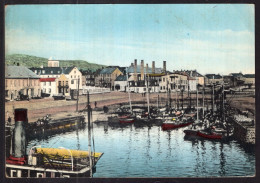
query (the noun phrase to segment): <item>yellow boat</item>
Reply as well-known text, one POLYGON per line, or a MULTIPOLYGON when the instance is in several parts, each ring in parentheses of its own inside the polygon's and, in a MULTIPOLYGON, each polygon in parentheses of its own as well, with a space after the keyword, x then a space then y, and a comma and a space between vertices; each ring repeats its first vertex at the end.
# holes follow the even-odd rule
MULTIPOLYGON (((52 157, 56 157, 71 158, 71 155, 74 158, 87 158, 89 157, 89 153, 88 151, 76 150, 67 149, 53 148, 36 148, 35 154, 41 154, 46 155, 51 158, 52 157)), ((103 153, 95 152, 93 152, 92 155, 92 157, 99 159, 101 157, 103 153)))

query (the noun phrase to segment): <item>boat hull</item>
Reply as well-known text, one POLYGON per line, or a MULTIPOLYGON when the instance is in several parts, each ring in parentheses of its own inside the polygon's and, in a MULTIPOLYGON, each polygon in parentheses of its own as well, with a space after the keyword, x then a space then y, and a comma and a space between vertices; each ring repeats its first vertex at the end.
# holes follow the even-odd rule
POLYGON ((198 136, 198 131, 196 130, 184 130, 185 135, 190 136, 198 136))
POLYGON ((133 123, 135 121, 133 120, 135 119, 131 118, 126 119, 128 118, 124 119, 119 119, 119 122, 122 123, 133 123))
POLYGON ((204 138, 211 139, 222 139, 222 135, 214 133, 210 134, 200 131, 198 131, 197 135, 204 138))
POLYGON ((167 130, 174 129, 182 127, 188 126, 192 124, 192 122, 187 122, 189 123, 178 123, 180 124, 174 123, 163 123, 162 126, 162 130, 167 130))

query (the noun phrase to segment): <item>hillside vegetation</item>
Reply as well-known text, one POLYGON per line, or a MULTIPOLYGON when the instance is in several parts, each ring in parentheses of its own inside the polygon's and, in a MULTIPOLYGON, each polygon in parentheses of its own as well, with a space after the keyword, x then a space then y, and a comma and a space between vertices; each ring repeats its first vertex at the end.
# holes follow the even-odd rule
MULTIPOLYGON (((39 67, 44 66, 42 67, 47 67, 47 65, 48 59, 46 58, 38 57, 29 55, 19 54, 13 54, 11 55, 6 55, 5 57, 5 61, 7 65, 13 65, 19 63, 19 65, 29 67, 27 68, 35 67, 39 67)), ((59 60, 60 62, 60 66, 62 67, 66 67, 75 66, 79 69, 84 70, 90 70, 94 71, 100 68, 105 67, 105 65, 96 64, 87 62, 88 61, 80 60, 59 60)))

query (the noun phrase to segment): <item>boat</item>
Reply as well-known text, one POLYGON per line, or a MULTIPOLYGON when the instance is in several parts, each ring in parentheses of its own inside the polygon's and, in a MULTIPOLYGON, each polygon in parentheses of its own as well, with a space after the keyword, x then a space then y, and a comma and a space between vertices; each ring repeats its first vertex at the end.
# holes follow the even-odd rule
POLYGON ((193 123, 193 119, 191 118, 190 118, 186 120, 182 119, 184 120, 176 120, 176 118, 171 119, 173 120, 167 120, 164 122, 163 123, 161 127, 162 127, 162 130, 167 130, 174 129, 187 126, 191 125, 193 123))
POLYGON ((205 130, 199 130, 197 133, 198 136, 201 137, 208 139, 222 139, 223 136, 222 135, 211 131, 205 130))
POLYGON ((189 130, 184 130, 185 135, 190 136, 198 136, 198 130, 193 130, 187 129, 189 130))
POLYGON ((119 116, 118 118, 120 123, 132 123, 136 120, 135 119, 133 116, 129 115, 122 115, 124 116, 119 116))
POLYGON ((30 150, 27 156, 26 149, 27 133, 29 132, 26 127, 28 125, 27 110, 28 109, 20 108, 14 110, 15 122, 15 127, 13 131, 13 137, 11 141, 11 151, 10 155, 6 159, 6 176, 11 178, 16 177, 40 177, 44 178, 48 177, 52 178, 59 177, 92 177, 95 166, 97 162, 101 157, 103 153, 92 152, 91 141, 92 143, 91 136, 90 115, 91 109, 89 101, 89 93, 88 96, 88 151, 78 150, 73 150, 62 147, 56 148, 42 148, 39 146, 33 146, 30 150))

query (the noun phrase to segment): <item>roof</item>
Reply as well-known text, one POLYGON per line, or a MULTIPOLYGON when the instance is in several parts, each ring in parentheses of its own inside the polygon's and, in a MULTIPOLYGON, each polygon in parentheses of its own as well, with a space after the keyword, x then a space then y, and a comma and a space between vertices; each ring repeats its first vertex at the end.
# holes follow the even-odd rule
MULTIPOLYGON (((127 68, 129 69, 126 69, 128 73, 134 73, 134 66, 130 66, 130 67, 127 68)), ((157 73, 158 74, 163 72, 163 69, 159 68, 155 68, 155 73, 157 73)), ((137 73, 141 73, 141 65, 137 65, 137 73)), ((148 73, 152 73, 152 68, 150 67, 148 67, 148 73)), ((146 66, 144 66, 144 74, 146 71, 146 66)))
POLYGON ((245 74, 244 77, 247 78, 255 78, 255 74, 245 74))
POLYGON ((209 79, 222 79, 222 76, 218 74, 206 74, 205 76, 209 79))
POLYGON ((33 72, 37 71, 36 73, 39 75, 56 75, 65 74, 69 74, 74 67, 45 67, 41 68, 31 68, 29 69, 33 71, 33 72))
POLYGON ((112 74, 117 67, 109 67, 102 69, 100 73, 98 74, 112 74))
POLYGON ((40 78, 40 82, 51 82, 55 81, 56 78, 40 78))
POLYGON ((183 72, 187 73, 190 77, 205 77, 199 73, 195 70, 187 70, 183 72))
POLYGON ((127 76, 125 75, 119 75, 116 79, 115 81, 127 81, 127 76))
POLYGON ((6 78, 34 78, 36 79, 41 78, 29 69, 27 67, 21 66, 6 66, 5 77, 6 78))
POLYGON ((236 77, 243 77, 243 74, 241 73, 232 73, 229 75, 236 77))

